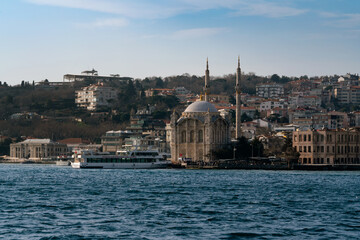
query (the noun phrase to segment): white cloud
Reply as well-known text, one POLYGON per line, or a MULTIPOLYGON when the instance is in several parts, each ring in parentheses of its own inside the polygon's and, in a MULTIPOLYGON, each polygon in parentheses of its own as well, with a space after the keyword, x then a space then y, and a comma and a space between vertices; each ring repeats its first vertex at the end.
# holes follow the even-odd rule
POLYGON ((107 19, 99 19, 95 21, 95 22, 91 24, 96 27, 123 27, 127 25, 128 25, 128 21, 124 19, 118 18, 109 18, 107 19))
POLYGON ((152 19, 165 18, 185 13, 213 9, 227 9, 242 15, 253 15, 269 17, 284 17, 300 15, 306 12, 308 10, 299 9, 284 5, 282 5, 273 0, 254 0, 250 1, 246 0, 159 0, 155 1, 139 0, 135 1, 127 0, 118 1, 112 0, 24 0, 33 4, 56 6, 81 9, 116 14, 126 17, 135 18, 152 19))
POLYGON ((340 26, 352 28, 350 27, 356 27, 360 26, 360 14, 344 14, 342 18, 343 19, 341 19, 337 21, 340 26))
POLYGON ((299 9, 291 7, 285 6, 281 6, 277 4, 269 2, 264 2, 263 1, 256 3, 252 3, 246 4, 246 6, 242 9, 238 11, 238 14, 244 15, 248 15, 263 16, 273 18, 286 17, 295 16, 303 14, 307 12, 307 10, 303 9, 299 9))
POLYGON ((92 22, 82 23, 78 23, 74 24, 78 27, 85 28, 102 28, 109 27, 118 28, 127 26, 129 22, 128 21, 128 20, 121 18, 105 18, 101 19, 98 19, 92 22))
POLYGON ((186 29, 177 31, 170 35, 170 38, 175 39, 181 39, 200 38, 215 35, 225 31, 225 29, 223 28, 195 28, 191 29, 186 29))
POLYGON ((355 28, 360 26, 360 15, 359 13, 353 14, 344 14, 326 13, 320 13, 319 15, 330 20, 327 21, 327 24, 334 27, 345 28, 355 28))
POLYGON ((130 18, 152 19, 165 18, 175 15, 183 11, 182 6, 164 4, 162 5, 151 3, 147 1, 136 1, 138 2, 127 0, 120 1, 110 0, 24 0, 33 4, 44 5, 62 7, 80 9, 93 11, 107 13, 115 14, 130 18))

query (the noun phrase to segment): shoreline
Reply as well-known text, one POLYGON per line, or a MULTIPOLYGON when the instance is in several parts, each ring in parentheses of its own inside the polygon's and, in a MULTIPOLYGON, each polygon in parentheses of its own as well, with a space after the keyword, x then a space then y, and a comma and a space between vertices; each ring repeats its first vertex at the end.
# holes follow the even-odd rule
MULTIPOLYGON (((360 171, 360 165, 326 165, 322 166, 316 165, 318 166, 302 165, 294 165, 290 167, 286 165, 256 165, 248 164, 234 165, 212 166, 196 165, 182 166, 173 164, 167 169, 175 169, 198 170, 261 170, 284 171, 290 171, 294 170, 305 171, 360 171)), ((56 161, 7 161, 1 160, 0 164, 22 164, 29 165, 27 164, 36 165, 56 165, 56 161)))

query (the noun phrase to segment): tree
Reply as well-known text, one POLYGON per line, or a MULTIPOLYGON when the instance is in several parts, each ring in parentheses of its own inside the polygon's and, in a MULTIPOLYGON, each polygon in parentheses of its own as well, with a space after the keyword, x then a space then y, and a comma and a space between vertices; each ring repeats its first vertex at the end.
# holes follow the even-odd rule
POLYGON ((236 159, 246 159, 251 156, 251 146, 247 138, 243 136, 239 138, 238 137, 236 144, 235 143, 236 152, 235 150, 236 159))
POLYGON ((250 117, 245 113, 244 112, 241 116, 241 122, 246 122, 254 120, 250 117))
POLYGON ((271 81, 274 82, 279 83, 281 79, 280 78, 277 74, 273 74, 271 77, 271 81))
POLYGON ((286 138, 285 143, 282 148, 282 157, 286 159, 288 163, 288 167, 290 168, 299 161, 298 160, 298 159, 300 155, 292 146, 292 141, 291 136, 290 138, 286 138))
POLYGON ((255 139, 251 142, 252 152, 252 156, 255 157, 259 157, 263 156, 264 148, 263 144, 257 139, 255 139))
POLYGON ((12 142, 11 138, 7 138, 1 142, 0 145, 0 155, 9 155, 10 151, 10 145, 12 142))
POLYGON ((260 119, 261 118, 260 113, 256 108, 256 110, 254 114, 254 119, 260 119))
POLYGON ((161 78, 157 78, 156 81, 155 87, 158 88, 163 88, 164 87, 164 83, 162 79, 161 78))
POLYGON ((234 96, 231 94, 229 97, 229 103, 235 105, 236 104, 236 100, 234 96))

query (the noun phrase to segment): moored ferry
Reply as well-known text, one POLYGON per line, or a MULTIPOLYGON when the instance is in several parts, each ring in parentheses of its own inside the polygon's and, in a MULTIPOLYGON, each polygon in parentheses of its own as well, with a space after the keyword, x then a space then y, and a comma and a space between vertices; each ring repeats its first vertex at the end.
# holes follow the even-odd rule
POLYGON ((170 165, 170 161, 165 160, 156 150, 135 150, 130 152, 126 151, 118 151, 116 155, 114 155, 107 153, 99 153, 91 151, 82 151, 81 154, 75 154, 75 158, 71 165, 74 168, 93 168, 116 169, 146 169, 165 168, 170 165))

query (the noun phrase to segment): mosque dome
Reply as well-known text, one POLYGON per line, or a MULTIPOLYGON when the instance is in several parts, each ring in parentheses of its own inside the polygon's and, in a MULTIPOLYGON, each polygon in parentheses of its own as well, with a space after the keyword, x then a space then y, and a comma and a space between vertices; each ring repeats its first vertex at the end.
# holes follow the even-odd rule
POLYGON ((198 101, 191 104, 186 108, 184 112, 188 113, 197 112, 208 112, 208 111, 213 113, 217 113, 218 111, 213 104, 210 103, 206 101, 198 101))

